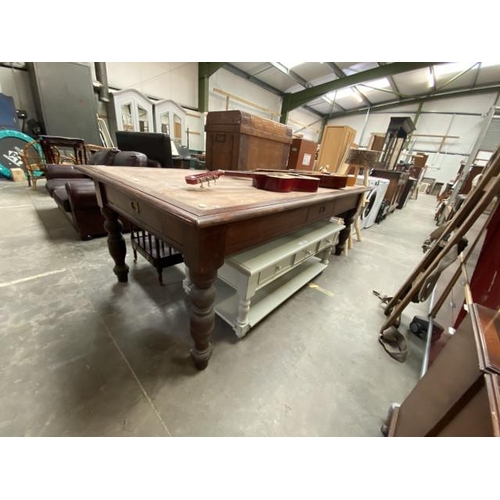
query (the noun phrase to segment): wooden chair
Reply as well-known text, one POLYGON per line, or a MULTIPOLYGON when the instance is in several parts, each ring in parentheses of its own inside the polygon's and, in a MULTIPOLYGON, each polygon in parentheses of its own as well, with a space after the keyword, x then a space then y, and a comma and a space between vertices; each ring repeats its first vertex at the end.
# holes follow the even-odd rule
POLYGON ((67 163, 72 164, 87 164, 87 152, 84 139, 52 136, 40 136, 40 145, 45 157, 46 163, 59 164, 67 163))
POLYGON ((103 150, 110 149, 110 148, 104 146, 92 144, 87 144, 89 143, 85 144, 85 148, 87 153, 87 159, 90 158, 91 155, 99 151, 103 150))
MULTIPOLYGON (((356 179, 361 167, 363 170, 363 182, 364 186, 369 187, 369 171, 373 163, 377 160, 380 153, 378 151, 354 149, 355 148, 349 150, 344 163, 354 168, 354 174, 356 179)), ((361 242, 360 218, 366 203, 366 192, 361 199, 355 216, 353 225, 358 242, 361 242)), ((352 233, 351 232, 345 250, 345 254, 347 255, 349 249, 352 249, 353 243, 352 233)))
POLYGON ((43 154, 37 139, 26 144, 21 151, 20 155, 24 168, 28 182, 28 186, 32 186, 35 190, 37 180, 45 177, 45 163, 43 154))

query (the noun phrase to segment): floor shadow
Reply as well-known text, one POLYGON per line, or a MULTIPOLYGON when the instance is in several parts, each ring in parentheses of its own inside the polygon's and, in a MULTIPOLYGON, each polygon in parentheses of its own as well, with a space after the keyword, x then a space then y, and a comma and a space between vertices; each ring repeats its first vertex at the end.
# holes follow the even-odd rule
POLYGON ((163 431, 155 413, 145 398, 139 385, 114 346, 110 344, 59 369, 53 378, 53 387, 59 387, 58 394, 54 396, 52 414, 57 416, 52 420, 49 418, 37 434, 43 436, 70 436, 147 435, 161 434, 163 431))
MULTIPOLYGON (((117 282, 111 287, 112 295, 100 305, 99 313, 112 333, 127 359, 142 381, 162 380, 196 375, 199 371, 195 368, 189 353, 194 344, 189 332, 190 316, 190 303, 182 285, 185 276, 181 265, 166 268, 163 272, 163 285, 159 284, 156 271, 152 266, 136 265, 130 263, 129 281, 139 285, 141 292, 141 303, 147 296, 147 303, 137 309, 134 325, 127 323, 127 316, 131 313, 124 310, 130 302, 134 293, 129 286, 117 282), (152 311, 149 315, 143 311, 152 311)), ((220 343, 229 343, 234 344, 237 339, 229 325, 216 316, 211 342, 215 350, 220 343)))
MULTIPOLYGON (((140 284, 144 291, 148 294, 149 298, 159 305, 165 302, 167 296, 169 303, 177 302, 182 303, 186 313, 186 325, 189 325, 189 319, 190 301, 188 296, 183 289, 183 280, 185 279, 184 266, 183 264, 172 266, 163 270, 163 286, 158 282, 156 270, 152 266, 142 267, 136 267, 132 261, 131 268, 131 277, 140 284)), ((212 334, 212 343, 215 345, 219 343, 224 343, 235 344, 238 340, 231 327, 215 313, 215 321, 214 330, 212 334)))
POLYGON ((81 241, 75 229, 65 214, 56 206, 52 207, 36 207, 37 214, 44 226, 50 238, 56 243, 76 242, 81 241))
MULTIPOLYGON (((98 312, 122 350, 128 361, 141 379, 146 376, 149 378, 158 376, 164 378, 193 375, 196 371, 188 354, 192 345, 189 329, 189 312, 181 282, 183 277, 178 273, 166 273, 164 286, 160 286, 154 268, 135 269, 131 266, 130 278, 146 293, 147 301, 143 309, 135 303, 131 305, 136 311, 134 325, 129 324, 127 318, 130 313, 124 310, 132 299, 130 286, 116 282, 112 288, 112 296, 101 304, 98 312), (149 317, 147 311, 151 311, 149 317)), ((144 302, 144 295, 141 294, 140 302, 144 302)))

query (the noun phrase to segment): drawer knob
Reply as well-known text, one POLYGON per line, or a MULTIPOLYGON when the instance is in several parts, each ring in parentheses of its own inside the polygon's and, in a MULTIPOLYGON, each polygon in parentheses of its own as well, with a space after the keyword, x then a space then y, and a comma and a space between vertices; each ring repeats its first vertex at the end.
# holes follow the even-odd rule
POLYGON ((132 209, 137 213, 141 212, 140 211, 139 207, 139 203, 135 201, 131 201, 130 204, 132 209))
POLYGON ((282 266, 281 265, 277 265, 275 269, 276 271, 280 271, 282 268, 282 266))
POLYGON ((308 256, 309 256, 313 254, 313 251, 311 250, 309 250, 306 252, 308 256))

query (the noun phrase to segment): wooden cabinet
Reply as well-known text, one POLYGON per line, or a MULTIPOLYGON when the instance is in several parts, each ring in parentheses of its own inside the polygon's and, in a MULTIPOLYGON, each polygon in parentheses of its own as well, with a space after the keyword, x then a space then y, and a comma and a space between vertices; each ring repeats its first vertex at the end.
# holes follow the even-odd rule
POLYGON ((369 144, 367 149, 370 150, 378 151, 382 152, 385 140, 385 133, 372 133, 371 136, 369 144))
POLYGON ((388 188, 385 195, 385 199, 389 202, 389 213, 394 211, 397 208, 402 208, 399 205, 404 193, 406 184, 409 178, 409 174, 408 173, 391 170, 380 170, 376 169, 371 172, 374 177, 379 177, 384 178, 390 181, 388 188))
POLYGON ((383 148, 383 152, 380 159, 381 163, 384 169, 392 170, 396 168, 407 137, 415 130, 415 126, 410 117, 391 117, 388 129, 386 135, 383 148))
POLYGON ((292 141, 287 169, 304 170, 314 170, 314 166, 317 146, 316 142, 300 138, 294 138, 292 141))
POLYGON ((317 169, 328 166, 329 171, 336 173, 343 163, 344 158, 347 152, 354 142, 356 135, 356 130, 348 126, 343 126, 329 125, 325 127, 317 162, 317 169))
POLYGON ((410 175, 410 177, 415 179, 420 180, 420 179, 422 175, 422 170, 426 167, 413 165, 414 166, 409 167, 408 171, 410 175))
POLYGON ((415 153, 418 155, 414 157, 413 164, 416 167, 425 167, 427 162, 428 156, 427 154, 421 153, 415 153))
POLYGON ((210 170, 218 169, 229 170, 253 170, 261 168, 272 169, 286 169, 292 140, 292 129, 286 125, 237 110, 208 112, 206 123, 206 167, 210 170))

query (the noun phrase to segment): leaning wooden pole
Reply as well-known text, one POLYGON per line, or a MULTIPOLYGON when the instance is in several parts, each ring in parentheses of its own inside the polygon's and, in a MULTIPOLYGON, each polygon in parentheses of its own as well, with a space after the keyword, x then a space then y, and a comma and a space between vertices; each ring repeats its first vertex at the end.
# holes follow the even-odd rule
MULTIPOLYGON (((460 276, 461 272, 461 265, 458 265, 457 268, 438 299, 433 306, 429 315, 430 317, 435 318, 455 284, 460 276)), ((479 241, 486 231, 496 209, 493 209, 491 214, 488 217, 473 243, 467 250, 466 254, 461 257, 461 262, 467 263, 479 241)))
MULTIPOLYGON (((455 245, 457 245, 495 197, 500 193, 500 175, 492 179, 479 201, 472 210, 468 209, 468 215, 462 215, 463 220, 458 228, 453 224, 449 224, 455 232, 449 231, 450 237, 448 241, 442 247, 437 245, 444 239, 443 235, 437 240, 435 244, 429 251, 438 248, 433 254, 438 254, 424 267, 420 264, 412 275, 416 276, 409 286, 408 291, 399 297, 392 308, 388 319, 381 328, 381 334, 388 328, 396 324, 402 312, 406 307, 419 292, 426 281, 442 260, 455 245)), ((453 223, 453 219, 449 222, 453 223)))
POLYGON ((398 302, 409 293, 416 278, 432 264, 440 253, 440 249, 443 243, 450 235, 453 231, 462 226, 467 219, 472 210, 476 207, 483 197, 491 180, 499 176, 500 172, 500 147, 491 159, 482 177, 477 185, 471 192, 463 204, 450 221, 444 226, 442 230, 434 232, 439 234, 433 245, 427 252, 421 261, 397 292, 387 304, 385 312, 387 316, 391 315, 392 311, 398 302))

